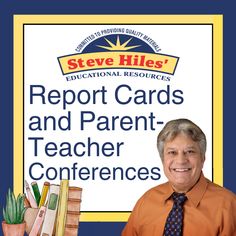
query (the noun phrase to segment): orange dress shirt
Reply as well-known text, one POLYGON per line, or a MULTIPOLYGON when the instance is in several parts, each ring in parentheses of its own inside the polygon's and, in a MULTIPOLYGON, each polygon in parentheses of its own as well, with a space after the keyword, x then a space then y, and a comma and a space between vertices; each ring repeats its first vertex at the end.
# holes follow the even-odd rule
MULTIPOLYGON (((187 199, 184 206, 183 236, 236 236, 236 195, 228 190, 213 183, 207 179, 202 174, 199 180, 196 184, 190 191, 186 193, 187 199)), ((173 190, 169 182, 155 187, 146 192, 138 201, 135 206, 123 231, 121 236, 162 236, 166 220, 169 213, 172 208, 173 204, 171 197, 173 190)))

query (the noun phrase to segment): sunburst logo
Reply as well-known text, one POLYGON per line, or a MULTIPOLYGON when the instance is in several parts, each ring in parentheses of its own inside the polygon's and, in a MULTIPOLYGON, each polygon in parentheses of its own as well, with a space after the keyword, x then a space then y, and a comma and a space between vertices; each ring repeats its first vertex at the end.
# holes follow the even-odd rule
POLYGON ((126 41, 122 44, 121 44, 119 36, 117 36, 116 42, 115 44, 111 42, 111 41, 104 37, 104 38, 106 41, 110 46, 106 46, 98 45, 96 46, 98 47, 109 50, 110 51, 128 51, 128 50, 136 48, 141 46, 142 45, 127 46, 132 39, 132 37, 126 41))
POLYGON ((79 72, 91 70, 106 69, 133 69, 146 70, 165 73, 174 75, 178 61, 179 57, 157 53, 156 53, 148 43, 141 39, 133 36, 122 34, 112 34, 104 37, 100 37, 90 42, 80 53, 57 57, 61 67, 63 75, 79 72))

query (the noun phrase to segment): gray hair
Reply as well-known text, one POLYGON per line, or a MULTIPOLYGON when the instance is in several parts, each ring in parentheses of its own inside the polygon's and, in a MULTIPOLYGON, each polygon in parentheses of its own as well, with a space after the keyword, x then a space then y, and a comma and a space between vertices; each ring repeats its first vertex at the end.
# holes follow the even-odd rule
POLYGON ((164 153, 164 146, 165 142, 170 141, 172 141, 178 134, 182 133, 187 135, 194 141, 198 143, 203 159, 205 156, 206 148, 207 144, 206 137, 202 130, 194 123, 191 121, 187 119, 175 119, 177 120, 172 120, 166 123, 166 124, 159 134, 157 138, 157 148, 161 159, 163 159, 164 153))

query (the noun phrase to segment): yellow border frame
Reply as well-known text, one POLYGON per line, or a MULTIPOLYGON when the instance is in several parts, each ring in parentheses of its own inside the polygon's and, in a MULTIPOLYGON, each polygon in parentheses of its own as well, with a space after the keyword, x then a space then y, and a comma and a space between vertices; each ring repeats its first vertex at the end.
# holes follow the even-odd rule
MULTIPOLYGON (((223 184, 223 16, 221 15, 15 15, 14 18, 14 191, 16 194, 22 192, 23 186, 23 116, 23 59, 23 24, 70 24, 74 23, 83 24, 155 24, 213 24, 213 81, 214 79, 213 88, 213 130, 214 134, 213 141, 213 151, 214 155, 213 172, 214 182, 222 186, 223 184)), ((81 214, 81 221, 94 222, 126 222, 130 213, 124 212, 85 212, 81 214)))

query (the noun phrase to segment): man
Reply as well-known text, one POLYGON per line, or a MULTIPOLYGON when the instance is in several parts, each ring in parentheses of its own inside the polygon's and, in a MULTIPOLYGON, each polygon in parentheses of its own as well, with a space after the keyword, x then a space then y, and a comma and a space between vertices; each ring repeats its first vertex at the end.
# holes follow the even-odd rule
POLYGON ((199 127, 191 121, 186 119, 176 119, 168 122, 158 136, 157 141, 157 146, 162 162, 165 174, 169 181, 153 188, 146 192, 139 200, 136 204, 122 233, 122 236, 167 236, 171 235, 176 236, 236 236, 236 195, 228 190, 213 183, 204 177, 202 170, 205 159, 206 145, 206 139, 205 135, 199 127))

